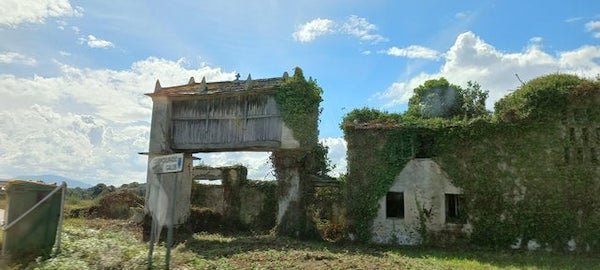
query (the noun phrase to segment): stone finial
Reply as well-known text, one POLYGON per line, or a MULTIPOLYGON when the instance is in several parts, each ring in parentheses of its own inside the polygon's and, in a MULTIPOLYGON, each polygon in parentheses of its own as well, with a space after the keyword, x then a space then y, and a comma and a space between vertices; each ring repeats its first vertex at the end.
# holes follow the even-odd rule
POLYGON ((188 82, 188 85, 192 85, 195 84, 195 80, 193 76, 191 77, 190 78, 188 82))
POLYGON ((252 79, 250 74, 249 74, 246 80, 245 86, 245 90, 249 90, 251 87, 252 83, 252 79))
POLYGON ((154 92, 156 93, 160 91, 161 89, 162 91, 162 88, 159 80, 157 79, 156 83, 155 84, 155 88, 154 92))
POLYGON ((207 85, 205 76, 203 76, 203 77, 198 88, 198 92, 206 92, 207 90, 207 85))
POLYGON ((241 76, 238 72, 235 76, 236 80, 235 78, 236 81, 239 80, 239 79, 241 76))
POLYGON ((287 71, 285 72, 284 72, 282 77, 284 78, 282 79, 286 79, 289 78, 289 75, 287 71))
POLYGON ((300 78, 304 79, 304 77, 302 69, 299 67, 295 67, 294 72, 294 77, 300 78))

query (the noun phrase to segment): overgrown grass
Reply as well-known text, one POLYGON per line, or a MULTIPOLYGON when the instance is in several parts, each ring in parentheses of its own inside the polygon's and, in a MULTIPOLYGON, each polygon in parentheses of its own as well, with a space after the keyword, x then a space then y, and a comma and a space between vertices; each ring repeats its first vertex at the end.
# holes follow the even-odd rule
POLYGON ((65 201, 65 210, 68 212, 75 210, 81 209, 85 209, 98 205, 99 198, 91 199, 86 199, 80 198, 76 196, 66 196, 65 201))
MULTIPOLYGON (((320 242, 309 242, 263 235, 253 236, 225 236, 217 234, 198 233, 176 246, 172 254, 172 269, 179 269, 600 269, 600 258, 589 255, 564 254, 560 255, 542 252, 467 250, 453 249, 447 250, 426 248, 378 246, 353 244, 349 243, 339 244, 320 242)), ((14 266, 18 269, 147 269, 147 244, 141 241, 141 230, 122 221, 66 219, 63 237, 63 249, 59 255, 44 261, 33 262, 26 266, 14 266)), ((155 250, 153 259, 155 268, 162 269, 164 265, 165 249, 161 243, 155 250)))

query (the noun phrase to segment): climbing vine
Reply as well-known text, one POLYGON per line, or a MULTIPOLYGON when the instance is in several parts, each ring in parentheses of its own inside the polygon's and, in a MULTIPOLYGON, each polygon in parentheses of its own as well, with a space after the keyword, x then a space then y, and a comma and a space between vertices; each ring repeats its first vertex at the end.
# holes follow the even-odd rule
POLYGON ((473 119, 420 119, 368 109, 355 110, 346 116, 342 124, 348 145, 348 159, 349 171, 347 189, 347 201, 349 216, 353 223, 351 229, 360 240, 367 241, 371 239, 372 223, 378 212, 378 200, 385 195, 408 160, 420 155, 432 158, 441 166, 455 185, 463 189, 469 223, 474 226, 470 239, 473 244, 487 246, 506 247, 521 238, 521 247, 526 247, 529 240, 535 240, 544 246, 558 250, 566 249, 568 240, 574 240, 580 250, 600 250, 600 196, 600 175, 598 159, 594 153, 600 150, 600 81, 587 80, 568 75, 552 75, 533 80, 496 104, 496 111, 493 116, 473 119), (574 136, 569 136, 569 125, 575 128, 574 136), (592 129, 599 134, 592 135, 592 129))
POLYGON ((299 199, 290 201, 284 214, 275 230, 280 233, 298 237, 311 237, 316 236, 315 225, 306 215, 308 204, 310 203, 312 194, 311 190, 312 186, 311 177, 326 174, 328 167, 326 156, 328 150, 318 143, 318 119, 320 112, 320 106, 322 90, 311 77, 307 81, 300 68, 296 68, 292 77, 285 77, 283 82, 276 91, 275 98, 284 122, 291 130, 300 147, 296 149, 284 149, 273 152, 270 158, 273 165, 278 182, 278 192, 279 198, 288 198, 291 185, 298 185, 298 193, 302 194, 299 199), (297 168, 298 170, 289 170, 289 168, 297 168))
POLYGON ((318 117, 320 112, 319 105, 322 100, 321 95, 323 91, 311 77, 308 81, 304 77, 301 69, 297 67, 292 77, 285 78, 275 95, 275 99, 280 109, 284 122, 293 132, 294 136, 299 142, 301 146, 310 148, 317 143, 318 137, 318 117))

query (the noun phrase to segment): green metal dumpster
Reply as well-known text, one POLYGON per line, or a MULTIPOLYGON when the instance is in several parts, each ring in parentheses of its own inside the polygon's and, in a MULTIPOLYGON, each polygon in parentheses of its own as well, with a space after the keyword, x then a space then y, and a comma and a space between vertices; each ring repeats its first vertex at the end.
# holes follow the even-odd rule
POLYGON ((5 188, 7 197, 7 207, 5 212, 4 233, 4 238, 2 250, 2 255, 11 259, 19 259, 34 258, 40 256, 46 257, 50 255, 55 242, 57 229, 62 210, 62 201, 61 192, 57 192, 59 186, 27 181, 13 180, 8 182, 5 188), (33 207, 46 197, 48 197, 47 200, 40 204, 32 210, 33 207), (49 197, 47 195, 54 191, 53 195, 49 197))

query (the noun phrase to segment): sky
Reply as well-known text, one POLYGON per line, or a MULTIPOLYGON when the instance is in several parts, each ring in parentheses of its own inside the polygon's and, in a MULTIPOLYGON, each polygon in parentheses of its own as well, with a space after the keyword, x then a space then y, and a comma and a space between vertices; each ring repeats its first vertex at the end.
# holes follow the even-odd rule
MULTIPOLYGON (((324 90, 320 126, 320 140, 330 148, 329 157, 336 166, 332 175, 346 172, 346 144, 339 126, 343 115, 355 108, 369 107, 394 112, 404 112, 414 88, 428 79, 444 77, 454 84, 465 85, 470 79, 491 92, 486 106, 491 110, 495 101, 521 85, 515 74, 525 81, 550 73, 567 73, 593 78, 600 74, 600 1, 498 1, 488 0, 466 1, 318 0, 296 1, 150 1, 0 0, 0 178, 37 174, 55 174, 96 184, 100 182, 117 185, 135 181, 144 183, 147 158, 137 153, 147 151, 152 103, 144 93, 152 92, 157 78, 163 87, 184 84, 193 76, 199 81, 204 75, 208 82, 234 79, 238 72, 242 77, 263 78, 279 77, 297 66, 302 68, 305 76, 314 78, 324 90)), ((205 165, 216 166, 242 164, 248 166, 250 179, 273 179, 267 153, 218 153, 197 155, 205 165)))

